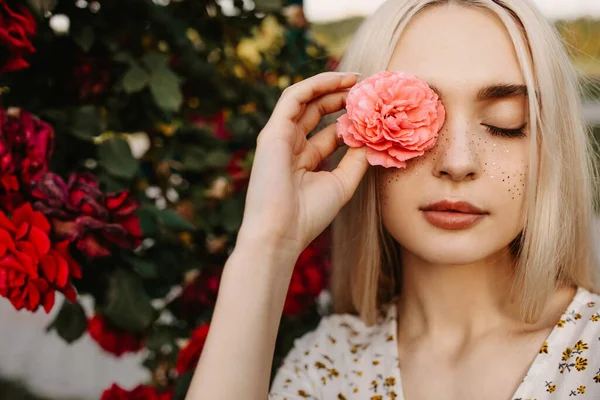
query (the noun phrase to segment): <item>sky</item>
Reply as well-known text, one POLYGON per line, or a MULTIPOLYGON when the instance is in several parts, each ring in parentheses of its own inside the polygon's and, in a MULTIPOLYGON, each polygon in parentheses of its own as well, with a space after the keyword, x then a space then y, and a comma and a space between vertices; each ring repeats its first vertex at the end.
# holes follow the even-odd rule
MULTIPOLYGON (((384 0, 304 0, 305 13, 308 20, 314 22, 318 22, 342 19, 348 17, 358 15, 366 15, 374 11, 384 0)), ((600 0, 534 0, 545 15, 552 19, 560 18, 567 19, 589 16, 600 18, 600 0)))

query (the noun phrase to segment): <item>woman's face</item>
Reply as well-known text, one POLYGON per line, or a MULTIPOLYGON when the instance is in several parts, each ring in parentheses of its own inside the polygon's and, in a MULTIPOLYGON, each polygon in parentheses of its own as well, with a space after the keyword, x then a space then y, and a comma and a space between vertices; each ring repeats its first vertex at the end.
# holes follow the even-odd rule
POLYGON ((425 10, 413 19, 402 36, 388 66, 388 70, 409 72, 429 83, 438 93, 447 111, 445 123, 440 132, 437 145, 423 156, 409 162, 406 169, 380 168, 379 183, 383 221, 386 229, 401 245, 403 249, 428 262, 447 264, 465 264, 492 257, 505 250, 521 231, 524 223, 524 200, 527 184, 529 149, 528 110, 523 78, 509 35, 498 18, 481 10, 456 6, 443 6, 425 10))

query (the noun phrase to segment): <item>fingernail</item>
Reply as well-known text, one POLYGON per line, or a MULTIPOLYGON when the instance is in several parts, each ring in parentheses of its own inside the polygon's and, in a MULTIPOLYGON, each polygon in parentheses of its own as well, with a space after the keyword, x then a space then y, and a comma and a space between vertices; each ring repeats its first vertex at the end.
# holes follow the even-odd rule
POLYGON ((359 72, 350 72, 353 74, 357 76, 361 76, 363 75, 359 72))

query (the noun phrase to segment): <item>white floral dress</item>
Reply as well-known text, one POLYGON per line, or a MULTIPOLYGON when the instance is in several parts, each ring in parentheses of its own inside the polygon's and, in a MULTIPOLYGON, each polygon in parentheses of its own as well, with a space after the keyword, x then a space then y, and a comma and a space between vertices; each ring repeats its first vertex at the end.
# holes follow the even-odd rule
MULTIPOLYGON (((374 326, 368 327, 356 316, 348 314, 334 314, 323 318, 317 328, 294 341, 294 346, 278 370, 271 387, 269 400, 331 399, 404 400, 396 340, 396 307, 389 305, 385 313, 374 326)), ((576 295, 559 321, 548 336, 522 382, 510 400, 540 400, 580 398, 600 400, 600 296, 578 287, 576 295)))

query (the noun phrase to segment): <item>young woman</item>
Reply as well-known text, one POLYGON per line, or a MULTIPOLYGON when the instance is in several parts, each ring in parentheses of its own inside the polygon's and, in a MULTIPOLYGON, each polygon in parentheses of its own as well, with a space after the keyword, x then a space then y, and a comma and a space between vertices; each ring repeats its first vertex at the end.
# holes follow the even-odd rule
POLYGON ((350 148, 331 171, 311 172, 341 145, 333 123, 309 139, 305 138, 324 116, 342 110, 348 90, 359 80, 354 73, 324 73, 287 88, 258 140, 244 217, 236 248, 226 264, 210 332, 186 399, 375 399, 435 400, 444 399, 600 399, 600 300, 592 235, 593 182, 588 139, 581 114, 577 79, 556 32, 529 0, 389 0, 359 28, 339 69, 358 72, 365 78, 382 70, 410 72, 426 82, 439 94, 447 113, 436 146, 403 169, 368 166, 365 148, 350 148), (334 226, 334 269, 332 290, 336 314, 323 318, 318 328, 297 340, 269 389, 269 377, 275 340, 289 279, 298 254, 337 216, 334 226))

